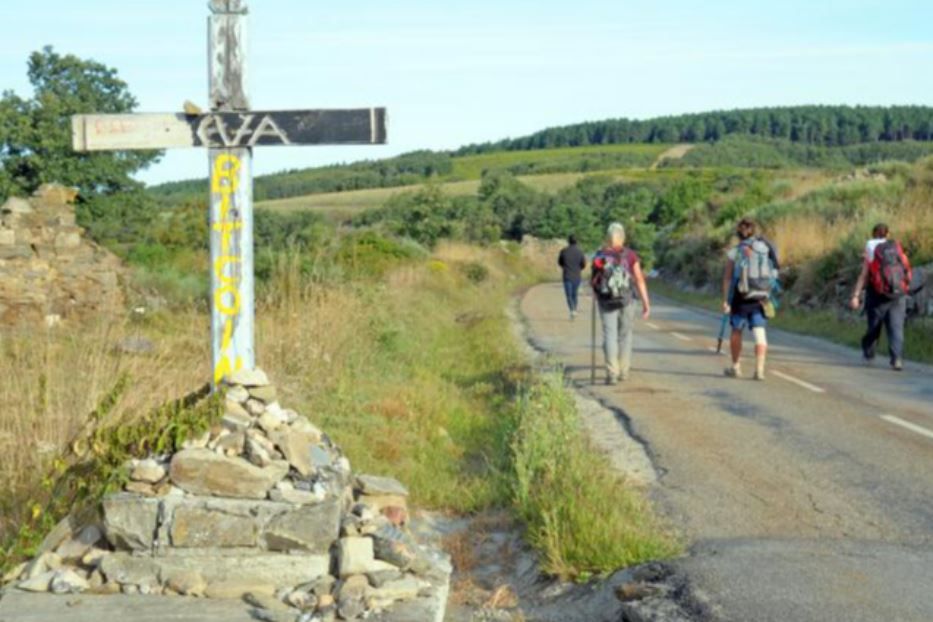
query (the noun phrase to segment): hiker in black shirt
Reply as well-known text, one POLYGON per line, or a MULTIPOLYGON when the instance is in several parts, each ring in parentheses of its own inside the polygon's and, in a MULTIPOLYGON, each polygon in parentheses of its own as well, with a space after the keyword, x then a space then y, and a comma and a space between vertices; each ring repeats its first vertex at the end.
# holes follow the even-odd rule
POLYGON ((568 245, 561 250, 558 259, 558 264, 562 269, 564 290, 571 320, 575 318, 578 306, 578 292, 582 277, 582 272, 586 265, 586 259, 584 253, 579 247, 575 236, 571 234, 568 238, 568 245))

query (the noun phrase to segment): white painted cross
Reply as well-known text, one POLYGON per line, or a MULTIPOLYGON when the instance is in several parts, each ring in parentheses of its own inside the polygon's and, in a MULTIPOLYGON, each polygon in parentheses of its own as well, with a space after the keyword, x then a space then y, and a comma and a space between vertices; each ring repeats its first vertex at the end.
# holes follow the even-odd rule
POLYGON ((331 144, 384 144, 386 140, 386 114, 383 108, 340 110, 250 111, 246 90, 246 0, 210 0, 211 14, 208 19, 210 114, 93 114, 72 116, 73 148, 77 151, 152 149, 179 147, 207 147, 209 152, 211 282, 211 330, 213 383, 239 368, 255 368, 254 326, 253 221, 251 159, 253 146, 331 144))

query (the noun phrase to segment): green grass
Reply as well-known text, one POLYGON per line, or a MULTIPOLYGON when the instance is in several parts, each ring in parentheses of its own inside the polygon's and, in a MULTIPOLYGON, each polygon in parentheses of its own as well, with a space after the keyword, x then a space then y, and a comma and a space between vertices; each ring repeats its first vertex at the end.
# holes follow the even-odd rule
MULTIPOLYGON (((861 339, 865 331, 865 319, 847 311, 843 316, 835 309, 796 309, 786 305, 781 307, 776 318, 770 321, 770 326, 790 332, 823 338, 835 343, 859 349, 861 339)), ((906 327, 905 350, 905 359, 933 364, 933 321, 929 318, 912 318, 906 327)), ((705 292, 685 291, 672 284, 655 279, 650 282, 649 286, 651 290, 676 301, 718 313, 720 309, 720 297, 705 292)), ((887 351, 886 335, 879 346, 879 352, 887 351)))
POLYGON ((677 555, 681 550, 678 541, 659 524, 640 491, 633 489, 607 467, 605 458, 593 449, 582 428, 572 397, 561 376, 555 373, 536 382, 524 391, 515 406, 518 422, 513 444, 516 506, 526 525, 528 540, 541 552, 544 570, 554 575, 579 580, 650 560, 664 559, 677 555))

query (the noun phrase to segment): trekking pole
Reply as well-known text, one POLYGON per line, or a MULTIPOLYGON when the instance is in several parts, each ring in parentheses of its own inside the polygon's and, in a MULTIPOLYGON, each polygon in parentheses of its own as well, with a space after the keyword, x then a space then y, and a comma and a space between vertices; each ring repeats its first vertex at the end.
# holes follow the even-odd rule
POLYGON ((596 384, 596 330, 595 326, 596 318, 596 308, 597 302, 595 293, 591 293, 592 302, 591 307, 591 384, 596 384))
MULTIPOLYGON (((729 314, 724 312, 722 316, 721 324, 717 342, 716 354, 720 354, 725 336, 729 319, 729 314)), ((734 279, 730 285, 729 294, 727 300, 731 305, 735 287, 735 281, 734 279)))

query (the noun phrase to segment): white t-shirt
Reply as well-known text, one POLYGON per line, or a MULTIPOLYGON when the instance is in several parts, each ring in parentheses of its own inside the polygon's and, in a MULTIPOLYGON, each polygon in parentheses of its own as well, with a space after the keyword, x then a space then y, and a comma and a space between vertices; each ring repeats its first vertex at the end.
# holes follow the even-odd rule
POLYGON ((865 252, 865 259, 866 263, 870 263, 873 261, 876 248, 881 244, 888 240, 885 238, 876 238, 870 240, 866 243, 865 252))

